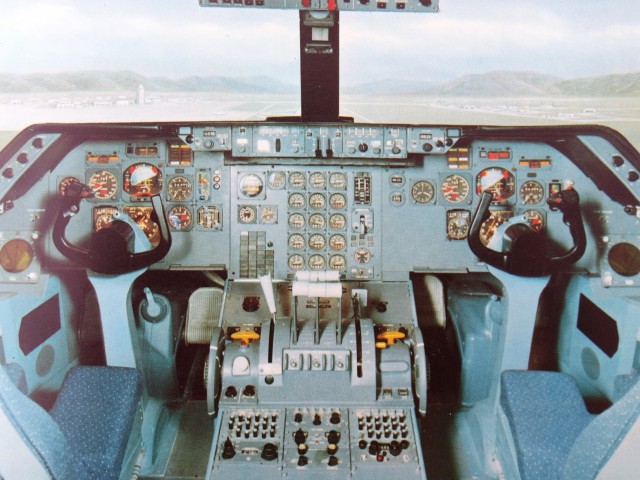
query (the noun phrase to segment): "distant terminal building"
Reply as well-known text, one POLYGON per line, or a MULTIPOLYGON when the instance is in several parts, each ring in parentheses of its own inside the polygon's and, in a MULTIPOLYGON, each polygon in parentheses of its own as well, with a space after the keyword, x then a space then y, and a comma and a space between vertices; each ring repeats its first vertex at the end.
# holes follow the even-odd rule
POLYGON ((137 89, 136 96, 136 101, 135 103, 139 105, 143 105, 145 102, 145 90, 143 85, 139 85, 137 89))

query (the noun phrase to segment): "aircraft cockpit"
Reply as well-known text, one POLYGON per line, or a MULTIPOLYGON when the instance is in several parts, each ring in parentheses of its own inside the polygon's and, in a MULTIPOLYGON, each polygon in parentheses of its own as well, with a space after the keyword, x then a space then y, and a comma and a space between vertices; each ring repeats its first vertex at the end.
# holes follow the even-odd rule
POLYGON ((366 122, 339 115, 340 12, 441 13, 438 0, 199 0, 202 8, 300 10, 301 114, 248 120, 36 123, 17 134, 0 152, 0 478, 332 479, 413 478, 630 478, 638 462, 633 447, 639 427, 640 235, 640 152, 621 134, 610 127, 584 123, 537 126, 366 122))

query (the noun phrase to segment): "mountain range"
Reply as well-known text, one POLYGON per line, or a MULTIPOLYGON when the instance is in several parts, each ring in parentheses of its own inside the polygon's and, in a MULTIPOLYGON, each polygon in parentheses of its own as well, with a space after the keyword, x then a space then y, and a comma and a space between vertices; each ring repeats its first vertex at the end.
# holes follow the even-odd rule
MULTIPOLYGON (((583 97, 587 96, 606 97, 627 97, 640 96, 640 72, 606 75, 569 79, 534 72, 494 71, 481 74, 470 74, 446 81, 420 81, 397 78, 388 78, 362 84, 341 87, 342 94, 380 95, 397 94, 416 94, 428 96, 472 97, 522 97, 545 96, 583 97)), ((134 92, 139 85, 144 85, 146 91, 155 93, 172 92, 194 93, 199 92, 249 93, 298 93, 298 87, 267 76, 235 77, 213 75, 205 76, 189 76, 176 79, 148 76, 128 71, 111 72, 107 71, 83 71, 76 72, 37 74, 0 74, 0 94, 30 93, 113 92, 134 92)))

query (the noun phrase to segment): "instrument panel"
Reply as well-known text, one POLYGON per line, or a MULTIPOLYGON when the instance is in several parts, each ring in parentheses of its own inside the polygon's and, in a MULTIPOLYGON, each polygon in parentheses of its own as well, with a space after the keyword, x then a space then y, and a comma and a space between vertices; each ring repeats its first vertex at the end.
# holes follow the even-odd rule
MULTIPOLYGON (((50 231, 52 214, 33 214, 50 210, 74 182, 85 183, 93 194, 70 223, 70 241, 86 242, 91 233, 107 226, 116 212, 127 214, 139 225, 153 245, 159 242, 158 226, 152 216, 150 196, 162 195, 174 244, 166 259, 152 267, 160 269, 225 269, 230 278, 253 278, 271 271, 278 278, 291 278, 298 270, 338 271, 345 280, 405 280, 411 272, 457 272, 480 271, 487 269, 470 251, 466 241, 473 214, 482 191, 492 193, 491 216, 480 228, 480 237, 485 246, 507 221, 526 222, 552 246, 561 251, 572 242, 559 212, 551 210, 545 201, 550 194, 569 187, 578 190, 590 236, 587 252, 574 268, 593 273, 607 270, 607 282, 613 285, 635 285, 639 279, 620 264, 619 248, 612 251, 614 270, 602 253, 612 247, 605 240, 619 237, 638 250, 638 234, 627 235, 639 228, 633 215, 620 215, 625 206, 604 194, 598 178, 566 152, 541 139, 527 140, 465 134, 465 127, 334 124, 211 123, 173 126, 167 132, 133 140, 125 136, 82 142, 61 157, 47 178, 47 189, 33 188, 14 215, 20 230, 50 231)), ((614 159, 600 171, 629 195, 639 195, 620 151, 608 143, 596 156, 614 159)), ((41 256, 62 260, 49 242, 41 256)))

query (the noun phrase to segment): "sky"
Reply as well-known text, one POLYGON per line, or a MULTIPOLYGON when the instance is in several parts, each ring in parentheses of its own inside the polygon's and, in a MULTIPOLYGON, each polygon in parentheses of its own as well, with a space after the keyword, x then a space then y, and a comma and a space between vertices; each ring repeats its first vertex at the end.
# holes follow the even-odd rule
MULTIPOLYGON (((391 78, 437 82, 466 74, 502 70, 533 71, 568 78, 640 71, 640 0, 490 0, 440 0, 440 14, 367 13, 341 12, 341 82, 346 85, 391 78)), ((299 76, 298 12, 294 10, 200 8, 197 0, 36 0, 4 1, 0 10, 0 73, 39 73, 87 70, 131 70, 144 75, 177 78, 190 75, 221 75, 232 76, 269 75, 291 84, 297 84, 299 76)))

